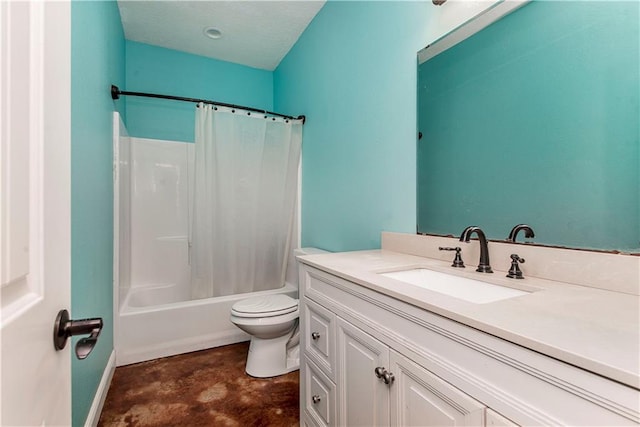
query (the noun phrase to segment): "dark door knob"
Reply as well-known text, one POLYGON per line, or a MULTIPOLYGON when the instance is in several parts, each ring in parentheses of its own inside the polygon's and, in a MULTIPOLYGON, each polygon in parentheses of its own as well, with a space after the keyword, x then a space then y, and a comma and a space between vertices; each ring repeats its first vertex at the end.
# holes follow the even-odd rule
POLYGON ((70 319, 68 311, 63 309, 59 311, 55 321, 53 334, 54 346, 56 350, 62 350, 66 345, 67 339, 72 336, 89 334, 89 337, 83 338, 77 342, 75 352, 78 359, 84 359, 90 354, 94 347, 103 326, 103 322, 102 318, 95 318, 75 320, 70 319))

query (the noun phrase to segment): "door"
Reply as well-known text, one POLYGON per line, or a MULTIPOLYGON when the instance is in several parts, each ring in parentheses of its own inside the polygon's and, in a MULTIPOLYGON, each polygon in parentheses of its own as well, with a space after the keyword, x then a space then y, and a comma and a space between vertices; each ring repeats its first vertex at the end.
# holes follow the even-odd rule
POLYGON ((0 195, 1 201, 0 224, 1 243, 0 252, 0 425, 71 425, 70 353, 69 346, 61 351, 55 351, 53 343, 54 322, 59 309, 69 308, 70 298, 70 2, 16 1, 0 1, 0 132, 2 144, 0 158, 0 195))
POLYGON ((339 425, 351 427, 364 426, 368 427, 389 425, 389 387, 393 385, 384 382, 381 375, 389 369, 389 348, 378 340, 340 318, 337 319, 337 335, 338 339, 337 352, 338 365, 337 369, 338 409, 338 417, 339 425), (380 368, 377 377, 376 368, 380 368))
POLYGON ((392 350, 390 356, 390 361, 395 380, 395 384, 391 394, 391 426, 484 426, 484 405, 478 402, 409 359, 392 350))

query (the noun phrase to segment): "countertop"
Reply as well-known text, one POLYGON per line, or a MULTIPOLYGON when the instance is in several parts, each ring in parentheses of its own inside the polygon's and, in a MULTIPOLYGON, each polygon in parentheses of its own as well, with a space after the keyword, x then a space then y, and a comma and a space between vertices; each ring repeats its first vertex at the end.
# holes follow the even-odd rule
POLYGON ((627 294, 532 277, 517 280, 506 278, 506 271, 494 270, 494 274, 477 273, 474 268, 458 269, 451 267, 449 262, 383 250, 372 250, 301 256, 299 261, 381 293, 557 359, 640 390, 640 297, 627 294), (386 277, 377 273, 421 267, 495 284, 530 291, 525 295, 483 304, 472 303, 386 277))

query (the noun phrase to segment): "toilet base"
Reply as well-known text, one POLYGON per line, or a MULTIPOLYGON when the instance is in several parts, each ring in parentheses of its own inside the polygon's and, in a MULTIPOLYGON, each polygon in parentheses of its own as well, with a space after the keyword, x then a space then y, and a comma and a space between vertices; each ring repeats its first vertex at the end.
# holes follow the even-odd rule
POLYGON ((290 338, 290 333, 281 337, 270 339, 264 339, 252 337, 251 341, 245 369, 247 374, 253 377, 262 378, 272 377, 282 375, 299 369, 299 344, 288 349, 287 344, 290 338))

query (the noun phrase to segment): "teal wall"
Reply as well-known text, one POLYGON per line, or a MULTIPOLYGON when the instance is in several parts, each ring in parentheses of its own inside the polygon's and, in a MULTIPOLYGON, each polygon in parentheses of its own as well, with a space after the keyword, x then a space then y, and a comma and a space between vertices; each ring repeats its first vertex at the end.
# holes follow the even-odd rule
POLYGON ((586 248, 638 251, 640 247, 640 188, 639 183, 640 135, 639 2, 613 1, 565 2, 535 1, 420 66, 420 129, 425 137, 419 142, 418 167, 418 218, 420 231, 441 234, 458 234, 466 225, 477 224, 492 238, 504 239, 513 225, 524 222, 530 224, 536 232, 535 242, 586 248))
MULTIPOLYGON (((104 321, 104 329, 93 352, 83 361, 72 357, 72 418, 74 427, 84 425, 89 409, 113 348, 113 273, 113 212, 112 157, 112 112, 115 107, 109 95, 110 83, 124 86, 124 37, 116 1, 73 1, 71 7, 72 36, 71 41, 71 80, 72 100, 71 123, 71 216, 72 224, 71 313, 73 318, 102 317, 104 321)), ((76 338, 70 344, 75 347, 76 338)))
MULTIPOLYGON (((126 40, 126 86, 120 89, 131 91, 163 94, 211 100, 269 110, 273 109, 273 76, 272 72, 136 42, 126 40)), ((128 96, 117 102, 125 102, 127 109, 127 130, 131 136, 182 141, 193 141, 195 122, 195 104, 189 103, 128 96)))
POLYGON ((307 115, 303 139, 302 216, 302 244, 337 251, 379 248, 381 231, 415 232, 416 222, 416 137, 416 52, 425 45, 427 34, 425 23, 431 2, 346 2, 328 1, 274 72, 275 107, 279 112, 307 115))

